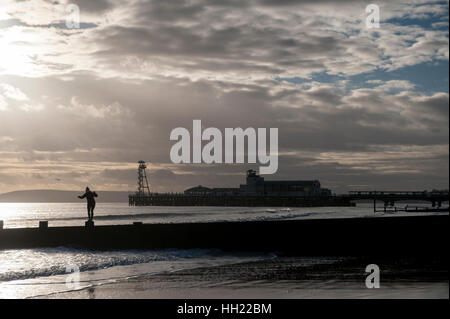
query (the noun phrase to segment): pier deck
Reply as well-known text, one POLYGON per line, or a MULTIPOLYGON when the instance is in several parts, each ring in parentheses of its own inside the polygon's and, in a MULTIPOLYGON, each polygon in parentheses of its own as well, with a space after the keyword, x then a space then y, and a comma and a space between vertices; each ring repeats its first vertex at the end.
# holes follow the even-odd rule
POLYGON ((129 195, 129 205, 132 206, 223 206, 246 207, 300 207, 341 206, 345 207, 354 206, 350 199, 341 197, 331 196, 306 196, 302 197, 298 196, 216 196, 212 195, 198 196, 179 194, 161 194, 153 193, 149 195, 141 195, 137 194, 129 195))
POLYGON ((129 195, 129 206, 231 206, 254 207, 310 207, 355 206, 354 202, 360 200, 368 200, 384 202, 385 206, 393 206, 395 202, 402 201, 421 201, 428 202, 434 207, 441 207, 442 203, 449 201, 449 192, 395 191, 352 191, 347 194, 328 196, 268 196, 224 195, 220 196, 211 194, 205 195, 188 195, 181 193, 154 193, 146 194, 138 193, 129 195))

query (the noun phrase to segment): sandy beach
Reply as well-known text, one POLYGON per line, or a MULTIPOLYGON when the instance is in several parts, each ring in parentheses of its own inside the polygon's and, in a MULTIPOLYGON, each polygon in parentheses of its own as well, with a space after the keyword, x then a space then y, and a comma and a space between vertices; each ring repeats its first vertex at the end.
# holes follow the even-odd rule
POLYGON ((390 260, 386 259, 370 260, 363 258, 335 257, 310 258, 306 257, 285 257, 219 266, 197 268, 137 277, 85 288, 75 291, 57 293, 39 297, 40 298, 88 298, 94 299, 129 298, 168 298, 183 299, 200 298, 207 299, 252 298, 271 299, 315 298, 449 298, 448 265, 437 260, 416 260, 408 259, 390 260), (366 275, 365 268, 368 263, 377 263, 381 271, 380 289, 368 289, 365 285, 366 275))

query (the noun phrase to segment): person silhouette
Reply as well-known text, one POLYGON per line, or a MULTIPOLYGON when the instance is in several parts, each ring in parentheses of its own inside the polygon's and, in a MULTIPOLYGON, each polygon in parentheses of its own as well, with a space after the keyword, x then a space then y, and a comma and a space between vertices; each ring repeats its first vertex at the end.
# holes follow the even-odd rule
POLYGON ((96 197, 98 197, 97 193, 95 192, 90 191, 89 187, 86 187, 85 193, 81 196, 78 196, 78 198, 82 199, 86 198, 87 200, 87 204, 88 218, 89 220, 93 220, 95 205, 96 205, 95 198, 96 197))

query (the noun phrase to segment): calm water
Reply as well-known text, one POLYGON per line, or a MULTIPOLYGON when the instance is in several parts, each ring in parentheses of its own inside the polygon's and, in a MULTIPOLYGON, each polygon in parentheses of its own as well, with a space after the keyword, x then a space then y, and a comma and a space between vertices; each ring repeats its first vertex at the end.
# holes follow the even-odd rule
MULTIPOLYGON (((201 249, 181 250, 141 251, 136 250, 116 251, 93 251, 63 247, 54 248, 9 250, 0 250, 0 298, 20 298, 42 296, 51 296, 57 293, 106 285, 129 280, 164 273, 203 267, 216 267, 231 264, 274 259, 275 255, 256 253, 238 254, 226 253, 216 250, 205 250, 201 249), (80 280, 78 285, 68 285, 66 281, 69 275, 68 270, 77 268, 80 272, 80 280)), ((99 203, 95 211, 95 225, 124 224, 140 221, 147 223, 209 222, 220 221, 245 221, 344 217, 349 218, 361 216, 371 218, 395 214, 374 213, 371 204, 361 204, 356 207, 285 208, 199 207, 130 207, 125 203, 99 203)), ((85 203, 40 203, 36 204, 20 203, 0 203, 0 220, 4 221, 4 228, 37 227, 40 220, 47 220, 50 226, 83 226, 87 216, 85 203)), ((286 282, 274 282, 271 291, 286 291, 286 282)), ((448 288, 448 282, 440 284, 448 288)), ((183 288, 183 283, 178 284, 183 288)), ((413 213, 402 213, 409 215, 413 213)), ((321 259, 316 260, 321 263, 321 259)))
MULTIPOLYGON (((169 223, 192 222, 239 221, 273 220, 290 219, 319 218, 355 217, 368 217, 393 216, 393 213, 374 213, 372 204, 359 204, 355 207, 301 207, 289 208, 213 207, 131 207, 126 203, 98 203, 96 208, 94 217, 96 225, 126 224, 135 221, 142 221, 146 223, 169 223)), ((0 220, 4 221, 4 228, 31 227, 37 227, 40 220, 47 220, 50 226, 82 226, 87 218, 86 203, 0 203, 0 220)), ((412 215, 416 213, 403 213, 399 212, 394 215, 412 215)))

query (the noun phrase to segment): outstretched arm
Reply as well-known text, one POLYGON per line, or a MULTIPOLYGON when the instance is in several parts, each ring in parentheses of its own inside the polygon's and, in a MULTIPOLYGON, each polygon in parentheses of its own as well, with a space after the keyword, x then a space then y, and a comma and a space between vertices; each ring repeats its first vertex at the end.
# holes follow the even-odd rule
POLYGON ((81 196, 78 196, 78 198, 83 199, 86 197, 86 193, 81 196))

